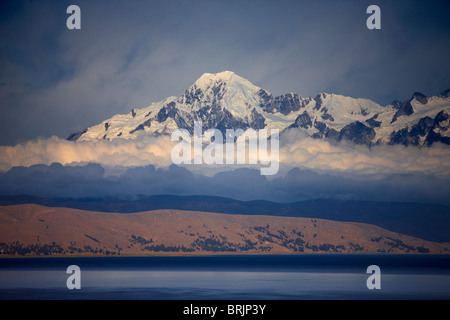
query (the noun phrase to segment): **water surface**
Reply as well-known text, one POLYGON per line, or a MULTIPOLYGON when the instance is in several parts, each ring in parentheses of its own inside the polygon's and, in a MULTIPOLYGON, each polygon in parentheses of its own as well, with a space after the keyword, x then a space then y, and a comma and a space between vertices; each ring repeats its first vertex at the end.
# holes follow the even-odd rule
POLYGON ((0 299, 107 299, 194 300, 284 300, 319 299, 450 299, 450 257, 437 255, 324 255, 289 255, 285 256, 269 255, 240 256, 176 257, 134 257, 22 258, 0 259, 0 299), (69 290, 66 285, 66 281, 69 276, 66 272, 68 265, 78 265, 81 270, 81 290, 69 290), (366 272, 368 265, 378 265, 381 270, 381 290, 369 290, 366 285, 366 281, 369 276, 366 272))

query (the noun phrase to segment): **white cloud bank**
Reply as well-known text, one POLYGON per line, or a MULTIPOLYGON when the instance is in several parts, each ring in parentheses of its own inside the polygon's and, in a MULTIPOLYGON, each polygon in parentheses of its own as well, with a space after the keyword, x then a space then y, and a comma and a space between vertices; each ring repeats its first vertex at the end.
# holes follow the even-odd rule
MULTIPOLYGON (((410 174, 446 178, 450 177, 450 146, 436 144, 429 148, 407 147, 398 145, 392 146, 379 146, 369 147, 343 143, 335 144, 321 140, 309 138, 298 132, 292 131, 282 137, 280 143, 280 169, 278 176, 286 174, 291 168, 298 168, 304 170, 309 170, 319 173, 341 175, 354 178, 361 177, 382 177, 398 174, 410 174)), ((176 144, 167 135, 158 137, 148 137, 138 140, 123 140, 88 142, 74 142, 55 137, 47 139, 38 139, 14 146, 0 146, 0 171, 5 172, 13 167, 22 166, 28 167, 37 164, 44 164, 59 163, 63 165, 77 165, 91 163, 98 163, 106 168, 123 167, 138 167, 151 165, 162 168, 172 165, 171 155, 172 149, 176 144)), ((214 174, 221 171, 227 171, 237 169, 238 165, 211 165, 186 165, 191 172, 206 174, 214 174)), ((240 165, 240 167, 256 168, 254 165, 240 165)))

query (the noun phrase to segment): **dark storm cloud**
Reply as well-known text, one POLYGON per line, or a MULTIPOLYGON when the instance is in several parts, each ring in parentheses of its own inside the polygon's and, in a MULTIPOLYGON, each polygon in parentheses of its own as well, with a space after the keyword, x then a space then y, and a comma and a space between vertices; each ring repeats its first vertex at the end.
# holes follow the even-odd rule
POLYGON ((131 108, 143 107, 172 95, 178 96, 203 73, 231 70, 275 94, 295 92, 305 96, 328 92, 370 99, 384 105, 395 99, 403 100, 418 90, 430 96, 450 87, 450 24, 447 14, 450 8, 449 1, 376 1, 382 11, 382 30, 370 31, 365 26, 369 1, 256 1, 203 1, 76 1, 82 12, 82 30, 68 31, 66 25, 68 1, 29 1, 7 0, 0 4, 0 144, 12 144, 37 137, 54 135, 65 137, 75 130, 96 124, 118 113, 128 113, 131 108))
POLYGON ((448 177, 440 179, 418 174, 392 174, 379 179, 372 176, 351 178, 335 174, 320 174, 311 170, 291 169, 286 175, 272 179, 260 175, 258 170, 245 168, 219 173, 211 177, 192 173, 187 169, 173 165, 167 168, 157 168, 150 166, 129 169, 119 176, 105 176, 103 168, 97 164, 74 167, 53 164, 49 165, 36 165, 29 167, 16 167, 5 173, 0 173, 0 195, 19 195, 24 194, 42 197, 82 198, 105 197, 133 198, 137 195, 158 195, 162 194, 181 195, 205 195, 227 197, 242 200, 266 200, 280 202, 293 202, 312 199, 364 200, 421 203, 437 203, 450 205, 448 197, 450 186, 448 177))

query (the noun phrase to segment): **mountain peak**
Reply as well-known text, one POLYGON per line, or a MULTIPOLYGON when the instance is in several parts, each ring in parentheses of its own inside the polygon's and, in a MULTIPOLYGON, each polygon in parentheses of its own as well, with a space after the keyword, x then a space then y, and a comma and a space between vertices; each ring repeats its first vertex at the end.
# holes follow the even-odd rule
POLYGON ((428 102, 428 97, 423 94, 419 92, 415 92, 412 96, 411 100, 415 100, 414 99, 422 104, 427 104, 428 102))
POLYGON ((185 94, 178 99, 178 102, 189 112, 202 109, 204 111, 212 109, 217 110, 225 110, 233 116, 242 120, 247 118, 251 115, 252 109, 257 108, 261 102, 261 97, 257 94, 261 89, 246 79, 241 77, 230 71, 225 71, 218 73, 205 73, 191 86, 186 90, 185 94))
POLYGON ((204 91, 210 88, 216 87, 221 84, 227 84, 233 87, 250 88, 259 90, 260 88, 254 86, 251 82, 244 78, 239 76, 231 71, 223 71, 215 74, 211 73, 205 73, 194 83, 192 87, 195 87, 204 91))
POLYGON ((450 96, 450 89, 449 89, 442 91, 439 95, 439 97, 443 98, 446 99, 444 98, 449 98, 450 96))
POLYGON ((205 73, 195 82, 198 83, 202 83, 210 81, 215 81, 220 80, 229 81, 233 78, 237 77, 239 78, 241 77, 237 76, 234 72, 226 70, 218 73, 205 73))
POLYGON ((136 109, 125 115, 117 115, 70 137, 71 140, 80 141, 94 140, 135 139, 149 135, 166 135, 177 129, 186 129, 192 133, 195 121, 203 121, 203 130, 218 129, 223 133, 228 129, 276 129, 282 132, 288 129, 298 128, 314 138, 337 140, 345 139, 360 144, 379 144, 430 145, 437 141, 450 145, 450 128, 446 119, 436 116, 442 111, 448 112, 450 105, 447 99, 450 94, 448 90, 441 93, 440 99, 429 98, 416 91, 411 98, 403 102, 395 102, 391 105, 383 107, 367 99, 357 99, 334 94, 320 93, 316 97, 303 99, 300 95, 294 93, 274 96, 231 71, 224 71, 217 73, 205 73, 190 86, 182 96, 169 98, 141 109, 136 109))
POLYGON ((232 71, 227 70, 217 73, 205 73, 199 78, 213 78, 228 79, 234 76, 238 76, 232 71))

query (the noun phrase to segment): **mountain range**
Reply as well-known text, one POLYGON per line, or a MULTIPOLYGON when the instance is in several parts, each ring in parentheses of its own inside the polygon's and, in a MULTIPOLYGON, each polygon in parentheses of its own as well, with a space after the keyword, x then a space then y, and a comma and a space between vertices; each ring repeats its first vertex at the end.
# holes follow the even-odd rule
POLYGON ((438 96, 428 97, 416 91, 410 98, 403 101, 395 101, 384 107, 368 99, 352 98, 337 94, 321 93, 314 97, 303 97, 296 93, 292 93, 276 96, 230 71, 225 71, 217 74, 205 73, 179 97, 172 96, 143 108, 132 109, 128 114, 120 114, 68 137, 72 141, 83 141, 125 139, 135 140, 147 135, 170 135, 175 129, 186 129, 192 134, 194 130, 194 121, 202 121, 203 130, 217 129, 224 133, 228 129, 269 129, 278 129, 282 134, 288 130, 299 130, 314 138, 335 141, 347 140, 362 145, 396 144, 420 146, 429 146, 437 142, 450 145, 450 90, 443 91, 438 96))

